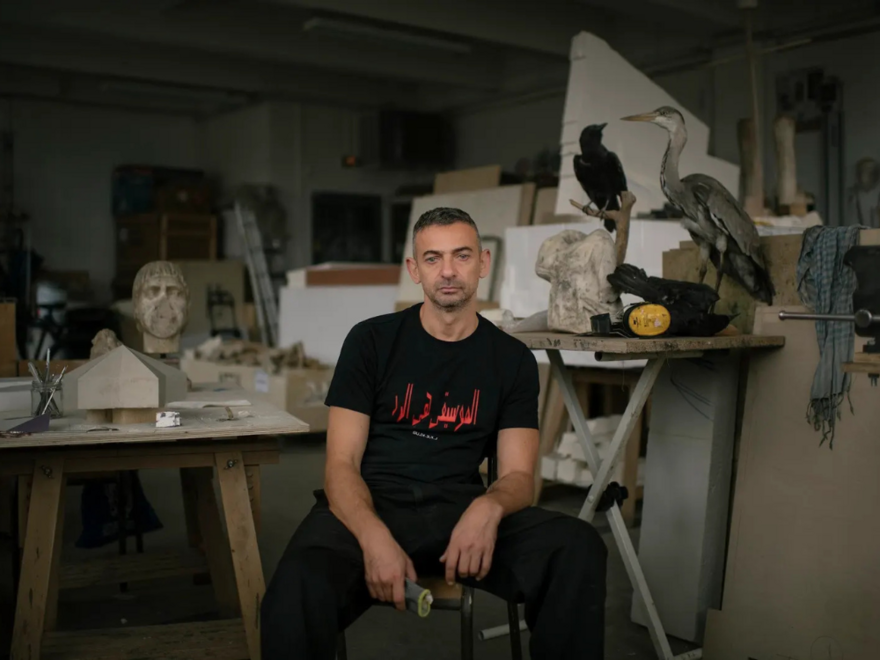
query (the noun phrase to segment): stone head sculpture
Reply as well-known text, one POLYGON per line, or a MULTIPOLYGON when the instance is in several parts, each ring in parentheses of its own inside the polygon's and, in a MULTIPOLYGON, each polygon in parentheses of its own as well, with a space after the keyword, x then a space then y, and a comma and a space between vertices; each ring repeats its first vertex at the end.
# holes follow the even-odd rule
POLYGON ((173 263, 165 261, 154 261, 143 266, 138 272, 134 281, 132 294, 135 318, 139 329, 143 333, 144 353, 173 353, 179 351, 179 337, 188 320, 189 300, 189 291, 180 269, 173 263))

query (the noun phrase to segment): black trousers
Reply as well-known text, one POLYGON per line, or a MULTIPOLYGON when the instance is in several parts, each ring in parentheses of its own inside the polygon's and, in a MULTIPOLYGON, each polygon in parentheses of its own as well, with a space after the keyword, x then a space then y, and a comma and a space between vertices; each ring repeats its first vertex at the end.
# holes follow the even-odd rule
MULTIPOLYGON (((607 548, 597 531, 589 524, 571 516, 530 507, 502 519, 490 571, 484 581, 461 581, 505 599, 525 599, 525 620, 531 632, 530 651, 532 660, 602 660, 604 649, 604 617, 607 548)), ((322 491, 316 491, 318 501, 293 536, 268 587, 261 609, 262 651, 263 660, 334 660, 338 633, 353 622, 373 603, 366 586, 362 551, 355 537, 331 512, 322 491)), ((373 495, 376 512, 411 559, 419 576, 443 576, 443 566, 439 561, 456 524, 475 493, 451 493, 433 486, 373 495)))

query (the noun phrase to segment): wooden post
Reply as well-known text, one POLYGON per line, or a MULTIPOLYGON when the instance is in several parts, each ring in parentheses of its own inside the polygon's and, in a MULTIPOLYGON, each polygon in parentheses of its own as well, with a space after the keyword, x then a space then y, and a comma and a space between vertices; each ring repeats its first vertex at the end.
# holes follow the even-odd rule
POLYGON ((210 574, 221 617, 230 618, 238 614, 239 609, 228 540, 224 533, 213 485, 213 468, 187 468, 180 471, 191 473, 186 479, 191 479, 195 487, 198 519, 210 574))
POLYGON ((55 552, 60 552, 60 548, 56 548, 56 534, 64 477, 64 459, 54 456, 35 464, 31 497, 27 521, 22 561, 20 582, 18 590, 10 660, 32 660, 40 657, 41 648, 46 616, 46 609, 55 552))
MULTIPOLYGON (((758 92, 758 53, 753 40, 753 27, 752 22, 757 0, 746 0, 740 4, 746 7, 745 16, 746 45, 749 68, 749 76, 751 93, 752 127, 751 133, 752 143, 749 171, 750 177, 746 179, 746 196, 744 202, 745 209, 750 216, 762 215, 764 211, 763 164, 762 156, 761 125, 758 92)), ((740 164, 744 167, 747 161, 743 159, 740 164)))
POLYGON ((262 600, 266 589, 248 492, 246 476, 241 451, 217 453, 215 458, 223 506, 242 616, 251 660, 259 660, 261 656, 260 643, 260 613, 262 600))

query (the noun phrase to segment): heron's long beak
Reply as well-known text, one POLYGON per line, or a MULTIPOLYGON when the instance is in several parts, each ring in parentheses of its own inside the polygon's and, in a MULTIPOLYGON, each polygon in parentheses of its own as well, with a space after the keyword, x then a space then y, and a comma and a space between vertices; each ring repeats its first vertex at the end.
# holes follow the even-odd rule
POLYGON ((647 113, 635 115, 627 116, 620 119, 626 121, 631 121, 650 122, 657 118, 658 114, 655 112, 651 112, 647 113))

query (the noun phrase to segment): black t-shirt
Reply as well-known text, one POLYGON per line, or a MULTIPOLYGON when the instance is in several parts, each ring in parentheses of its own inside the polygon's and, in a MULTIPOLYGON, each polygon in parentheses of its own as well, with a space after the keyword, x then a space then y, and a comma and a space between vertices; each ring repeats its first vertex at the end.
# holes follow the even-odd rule
POLYGON ((407 486, 421 483, 441 485, 481 483, 477 468, 496 441, 498 431, 507 428, 538 428, 539 379, 535 357, 525 345, 480 316, 477 330, 461 341, 446 342, 433 337, 422 327, 419 304, 400 312, 376 317, 355 325, 345 340, 326 399, 326 405, 350 409, 370 416, 370 431, 361 466, 361 474, 370 489, 388 486, 407 486))

